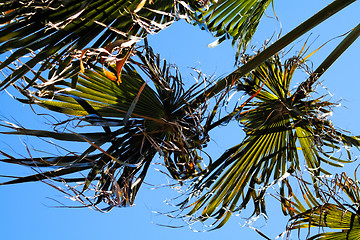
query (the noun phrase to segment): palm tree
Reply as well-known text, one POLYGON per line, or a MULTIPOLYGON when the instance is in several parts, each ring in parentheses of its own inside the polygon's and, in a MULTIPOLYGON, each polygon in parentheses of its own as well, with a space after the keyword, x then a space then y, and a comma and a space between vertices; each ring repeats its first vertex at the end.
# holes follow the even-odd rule
POLYGON ((285 178, 300 169, 298 151, 302 152, 307 166, 312 171, 314 187, 318 192, 317 177, 322 173, 327 173, 321 163, 339 166, 338 161, 349 162, 329 155, 328 150, 336 150, 344 146, 359 146, 359 139, 337 130, 325 116, 330 111, 333 104, 322 99, 310 99, 309 95, 314 89, 313 84, 353 42, 360 34, 358 25, 346 37, 298 89, 291 91, 290 85, 293 72, 305 62, 302 55, 281 62, 278 52, 308 31, 356 0, 336 0, 293 30, 254 56, 248 56, 243 54, 271 0, 254 1, 250 0, 188 1, 166 0, 104 1, 79 0, 75 1, 21 1, 7 0, 0 4, 0 54, 10 53, 8 58, 0 64, 0 70, 7 68, 11 72, 0 84, 2 90, 12 85, 26 98, 17 100, 27 104, 36 104, 49 110, 72 116, 65 123, 76 121, 93 126, 101 127, 101 131, 84 133, 73 129, 64 132, 27 129, 13 124, 3 126, 9 128, 4 134, 16 134, 50 138, 63 141, 84 142, 90 145, 81 153, 69 152, 62 156, 26 159, 16 158, 5 152, 1 152, 6 158, 0 161, 46 169, 51 166, 56 170, 43 171, 30 176, 16 178, 3 184, 11 184, 50 179, 70 184, 81 181, 81 186, 72 186, 72 191, 83 203, 95 207, 104 201, 107 205, 105 211, 115 206, 132 205, 152 161, 157 154, 161 156, 171 177, 181 182, 188 180, 193 181, 189 198, 182 203, 182 209, 193 208, 187 213, 193 221, 215 218, 216 227, 222 227, 234 211, 242 210, 252 199, 255 214, 266 213, 264 195, 268 187, 275 182, 281 183, 281 198, 285 213, 290 213, 284 192, 286 187, 291 194, 291 188, 285 178), (215 45, 230 38, 237 45, 236 60, 240 67, 232 73, 214 83, 196 84, 185 91, 179 72, 156 55, 146 41, 147 34, 160 31, 179 19, 185 19, 189 22, 213 33, 218 39, 215 45), (244 126, 246 136, 241 143, 229 149, 206 168, 200 155, 209 140, 209 132, 218 126, 234 119, 244 126), (241 91, 249 98, 225 117, 218 114, 223 99, 229 91, 241 91), (94 188, 93 201, 84 194, 94 188), (208 109, 210 100, 215 99, 215 107, 208 109), (151 80, 151 84, 145 83, 144 76, 151 80), (143 46, 137 44, 144 40, 143 46))

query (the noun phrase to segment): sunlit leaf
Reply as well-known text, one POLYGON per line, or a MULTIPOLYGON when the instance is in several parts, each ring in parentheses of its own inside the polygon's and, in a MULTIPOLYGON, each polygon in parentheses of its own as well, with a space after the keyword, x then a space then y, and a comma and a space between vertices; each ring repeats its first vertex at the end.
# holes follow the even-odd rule
MULTIPOLYGON (((350 178, 345 173, 335 176, 334 180, 326 179, 321 179, 322 189, 320 197, 316 202, 308 203, 306 208, 301 203, 298 198, 295 199, 297 203, 296 204, 292 203, 294 207, 293 209, 295 214, 290 220, 289 231, 298 230, 304 228, 310 231, 310 227, 316 229, 320 228, 323 232, 325 230, 330 231, 314 234, 310 234, 314 236, 307 238, 311 239, 358 239, 360 235, 360 220, 358 203, 360 199, 359 194, 360 189, 358 183, 350 178), (345 200, 339 192, 346 194, 351 201, 345 200)), ((304 196, 314 197, 304 183, 301 187, 307 192, 304 196)))
MULTIPOLYGON (((322 167, 322 162, 337 166, 343 166, 339 163, 351 162, 351 159, 341 159, 334 156, 328 158, 329 153, 334 153, 345 145, 352 146, 359 146, 360 142, 358 138, 345 135, 335 129, 327 118, 322 117, 322 112, 330 111, 332 103, 318 99, 303 99, 293 100, 290 85, 293 74, 301 59, 296 58, 288 59, 283 65, 277 55, 264 63, 247 75, 243 79, 238 85, 239 89, 249 94, 250 98, 228 116, 234 117, 240 122, 246 134, 245 139, 239 144, 226 151, 219 159, 209 166, 209 171, 194 184, 189 199, 183 202, 183 207, 192 207, 187 215, 194 221, 203 221, 214 218, 215 229, 223 226, 233 212, 242 210, 252 201, 254 205, 254 215, 266 214, 265 195, 267 189, 275 183, 285 180, 295 170, 301 170, 299 154, 303 154, 308 169, 313 175, 328 174, 322 167), (191 199, 202 193, 197 200, 191 199), (353 139, 347 142, 346 138, 353 139)), ((227 116, 223 119, 229 120, 227 116)))
POLYGON ((257 28, 258 25, 267 8, 272 1, 273 0, 246 0, 242 1, 232 0, 221 0, 217 1, 208 1, 209 4, 204 6, 201 10, 197 11, 193 16, 195 20, 194 23, 211 32, 219 39, 208 46, 213 47, 228 39, 231 39, 233 44, 237 44, 238 49, 237 52, 237 56, 243 50, 245 50, 257 28))

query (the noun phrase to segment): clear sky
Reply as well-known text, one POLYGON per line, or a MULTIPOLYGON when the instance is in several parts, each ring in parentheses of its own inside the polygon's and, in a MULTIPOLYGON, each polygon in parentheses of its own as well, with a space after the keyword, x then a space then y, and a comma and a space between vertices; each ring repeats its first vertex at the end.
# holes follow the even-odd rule
MULTIPOLYGON (((234 216, 222 229, 204 233, 196 233, 188 227, 178 228, 161 227, 157 224, 180 226, 185 224, 160 215, 155 212, 165 212, 175 209, 166 205, 163 201, 177 195, 176 191, 163 187, 153 190, 151 186, 144 184, 137 197, 136 206, 131 208, 115 209, 105 214, 87 209, 58 208, 59 204, 54 199, 70 206, 71 201, 64 198, 63 194, 42 183, 29 183, 10 186, 0 186, 0 239, 18 240, 23 239, 51 240, 76 239, 191 239, 262 239, 252 228, 243 227, 246 223, 246 215, 234 216)), ((215 40, 210 34, 184 22, 179 22, 158 34, 149 37, 149 44, 169 62, 177 64, 183 73, 183 78, 190 83, 194 80, 190 77, 191 67, 197 68, 206 74, 220 77, 231 72, 233 68, 235 50, 228 41, 215 48, 207 48, 207 45, 215 40)), ((360 41, 358 40, 350 48, 321 78, 323 84, 333 96, 332 101, 342 100, 342 107, 335 109, 333 119, 335 125, 351 131, 356 135, 360 135, 358 124, 360 95, 359 90, 360 62, 356 59, 360 54, 360 41)), ((281 28, 283 35, 331 2, 327 0, 314 1, 274 0, 274 8, 280 23, 275 19, 270 6, 267 12, 268 16, 263 19, 251 44, 258 47, 267 39, 273 35, 277 36, 281 28)), ((328 40, 344 34, 360 22, 360 3, 356 2, 340 13, 302 37, 292 44, 292 53, 299 51, 308 37, 312 52, 328 40)), ((0 118, 18 122, 29 128, 35 128, 44 124, 44 118, 36 116, 29 108, 10 98, 5 92, 0 92, 0 118)), ((253 225, 272 239, 285 230, 286 218, 282 217, 279 204, 268 196, 268 222, 261 219, 253 225)), ((209 153, 215 158, 229 147, 241 142, 241 129, 235 123, 215 131, 211 136, 214 140, 209 153)), ((24 144, 40 148, 43 143, 31 138, 23 138, 0 135, 0 150, 13 151, 26 155, 24 144)), ((342 39, 338 38, 328 43, 310 58, 315 68, 342 39)), ((0 175, 19 175, 32 174, 31 170, 0 163, 0 175)), ((166 176, 154 170, 158 166, 154 165, 148 175, 146 182, 159 184, 168 182, 166 176)), ((345 168, 349 175, 353 175, 354 164, 345 168)), ((299 73, 296 83, 305 80, 306 75, 299 73)))

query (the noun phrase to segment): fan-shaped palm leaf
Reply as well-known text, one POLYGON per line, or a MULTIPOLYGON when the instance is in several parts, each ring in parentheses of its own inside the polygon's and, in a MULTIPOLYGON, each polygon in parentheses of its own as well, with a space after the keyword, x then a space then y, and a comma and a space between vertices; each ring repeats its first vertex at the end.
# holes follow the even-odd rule
POLYGON ((209 218, 216 218, 217 227, 223 226, 234 211, 244 209, 252 199, 255 206, 254 214, 266 213, 264 195, 267 188, 275 182, 284 179, 296 169, 300 169, 298 150, 303 153, 307 167, 316 177, 322 173, 328 174, 322 167, 322 162, 340 167, 342 162, 348 162, 352 160, 344 160, 334 157, 332 154, 344 145, 359 146, 359 138, 345 136, 340 132, 334 129, 330 121, 325 117, 331 110, 332 103, 318 99, 308 100, 300 99, 294 100, 290 91, 290 83, 294 72, 301 62, 298 58, 289 59, 283 65, 276 56, 261 65, 245 77, 242 83, 238 85, 240 90, 244 90, 252 97, 229 115, 236 117, 244 127, 246 136, 242 143, 228 150, 210 166, 207 174, 199 179, 192 188, 193 192, 183 206, 188 206, 188 202, 193 196, 203 192, 202 196, 191 205, 192 209, 189 213, 190 217, 200 211, 200 216, 194 219, 203 221, 209 218))
MULTIPOLYGON (((28 99, 18 99, 24 103, 35 104, 53 111, 75 116, 75 120, 88 123, 92 126, 100 126, 104 129, 104 133, 57 132, 27 129, 13 125, 7 125, 12 131, 3 133, 45 137, 67 141, 86 142, 91 145, 81 154, 70 153, 63 156, 26 159, 18 159, 2 152, 8 158, 0 161, 36 167, 53 167, 57 169, 9 181, 1 184, 9 184, 49 179, 59 180, 65 175, 90 169, 85 177, 65 180, 69 182, 82 180, 83 192, 96 183, 94 205, 104 201, 112 207, 132 204, 154 156, 158 153, 165 158, 165 165, 173 177, 180 180, 194 177, 202 171, 199 160, 198 152, 206 140, 201 128, 202 112, 190 109, 187 105, 197 94, 200 83, 185 92, 183 88, 180 74, 167 64, 162 62, 152 52, 148 46, 143 53, 139 51, 138 55, 141 61, 130 64, 125 64, 122 75, 123 82, 120 84, 109 78, 102 68, 94 66, 92 70, 88 69, 79 74, 76 87, 71 89, 71 81, 57 81, 52 85, 48 85, 46 79, 43 83, 26 90, 18 88, 28 99), (153 81, 155 89, 150 88, 133 66, 139 69, 153 81)), ((107 71, 116 73, 116 69, 109 68, 107 71)))

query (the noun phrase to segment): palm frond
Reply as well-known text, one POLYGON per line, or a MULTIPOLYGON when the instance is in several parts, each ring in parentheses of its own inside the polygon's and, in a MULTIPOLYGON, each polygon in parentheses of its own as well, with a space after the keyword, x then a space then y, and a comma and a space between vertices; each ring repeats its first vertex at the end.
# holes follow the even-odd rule
MULTIPOLYGON (((214 85, 210 88, 206 90, 204 94, 195 99, 191 105, 195 107, 199 104, 202 103, 205 98, 211 98, 221 92, 225 89, 232 86, 232 84, 251 72, 251 71, 259 66, 274 55, 275 55, 301 36, 313 28, 348 6, 357 0, 334 0, 333 2, 325 7, 320 11, 298 26, 252 58, 252 59, 225 77, 221 79, 214 85)), ((352 33, 347 35, 351 37, 341 43, 335 54, 333 55, 325 65, 325 69, 334 62, 341 52, 348 46, 345 45, 351 44, 353 40, 358 34, 358 28, 356 27, 352 33)), ((324 72, 323 68, 318 70, 320 74, 324 72)))
POLYGON ((331 109, 332 103, 318 99, 302 99, 294 102, 289 87, 294 72, 301 62, 297 57, 287 60, 283 65, 280 61, 279 57, 275 56, 267 61, 243 78, 243 82, 238 84, 239 89, 246 91, 250 96, 249 100, 229 114, 236 117, 242 125, 247 135, 241 144, 235 146, 228 150, 209 167, 209 171, 192 186, 192 192, 187 200, 183 202, 183 207, 192 207, 188 215, 195 221, 203 221, 214 217, 216 228, 223 226, 234 211, 239 211, 245 208, 252 199, 254 206, 254 215, 266 214, 264 197, 267 189, 276 182, 280 182, 287 178, 293 171, 300 168, 299 151, 304 156, 307 167, 315 176, 329 173, 322 168, 322 162, 336 166, 343 166, 339 163, 351 162, 351 159, 342 159, 335 157, 334 153, 345 145, 358 147, 360 142, 357 137, 346 136, 342 133, 334 129, 331 122, 325 116, 331 109), (193 197, 202 195, 190 205, 189 204, 193 197))
MULTIPOLYGON (((288 231, 298 230, 302 228, 305 228, 316 227, 323 231, 330 230, 329 232, 324 232, 316 234, 307 239, 355 239, 359 238, 360 234, 359 199, 360 201, 359 193, 360 188, 358 182, 351 179, 344 172, 340 175, 336 175, 334 179, 319 179, 322 185, 318 201, 308 202, 307 207, 304 207, 299 199, 295 197, 297 203, 292 205, 291 209, 293 210, 294 214, 290 221, 288 231), (345 200, 339 192, 345 193, 349 200, 345 200), (342 230, 335 232, 331 232, 331 230, 342 230)), ((307 193, 302 195, 304 196, 314 197, 308 188, 303 183, 301 188, 307 193)))
POLYGON ((23 2, 8 0, 0 3, 0 12, 4 13, 0 16, 0 54, 11 52, 7 59, 0 64, 0 69, 4 69, 19 60, 26 62, 15 69, 5 80, 0 83, 0 87, 5 88, 23 76, 32 69, 37 69, 34 77, 30 83, 34 82, 42 73, 48 70, 57 71, 59 75, 69 64, 77 53, 86 48, 95 49, 119 46, 125 41, 134 43, 145 37, 148 32, 156 32, 166 27, 176 19, 175 11, 184 11, 180 6, 176 6, 177 3, 172 0, 164 1, 146 1, 142 0, 130 1, 114 1, 102 0, 98 1, 78 0, 69 2, 59 1, 29 1, 23 2), (28 56, 32 56, 30 60, 23 59, 28 56))
MULTIPOLYGON (((13 157, 6 153, 1 153, 8 158, 0 160, 4 162, 44 169, 51 167, 56 169, 35 174, 31 176, 17 178, 1 184, 9 184, 50 179, 61 180, 70 183, 76 178, 83 190, 74 192, 82 193, 91 189, 95 189, 94 205, 104 202, 109 205, 108 209, 117 206, 123 206, 132 205, 136 195, 156 154, 164 157, 165 165, 173 177, 180 181, 195 177, 203 171, 199 154, 207 139, 201 126, 205 109, 190 109, 187 103, 203 91, 200 83, 187 90, 183 88, 180 73, 153 53, 150 47, 146 46, 142 52, 138 52, 138 61, 124 64, 121 76, 122 82, 109 78, 108 72, 116 74, 116 69, 109 65, 105 72, 103 67, 92 66, 77 74, 77 85, 71 89, 72 79, 57 81, 49 85, 46 80, 27 89, 21 87, 17 89, 27 98, 18 100, 24 103, 38 105, 52 111, 73 116, 65 122, 77 121, 79 126, 97 126, 103 128, 104 132, 77 133, 76 129, 64 132, 26 129, 12 124, 3 126, 11 129, 3 134, 16 134, 49 138, 65 141, 85 142, 91 145, 81 153, 70 153, 65 156, 22 159, 13 157), (154 87, 150 87, 142 78, 145 73, 153 83, 154 87), (85 174, 81 177, 63 178, 69 174, 73 174, 78 172, 85 174), (142 75, 137 72, 141 69, 142 75)), ((25 78, 26 82, 32 80, 25 78)))
POLYGON ((237 44, 237 56, 239 56, 240 52, 245 50, 257 28, 258 25, 267 8, 272 1, 273 0, 259 0, 255 1, 251 0, 245 0, 241 1, 233 0, 222 0, 218 1, 206 1, 206 4, 192 15, 195 24, 199 25, 203 28, 213 33, 218 40, 209 46, 214 46, 228 39, 231 39, 233 44, 237 44))

